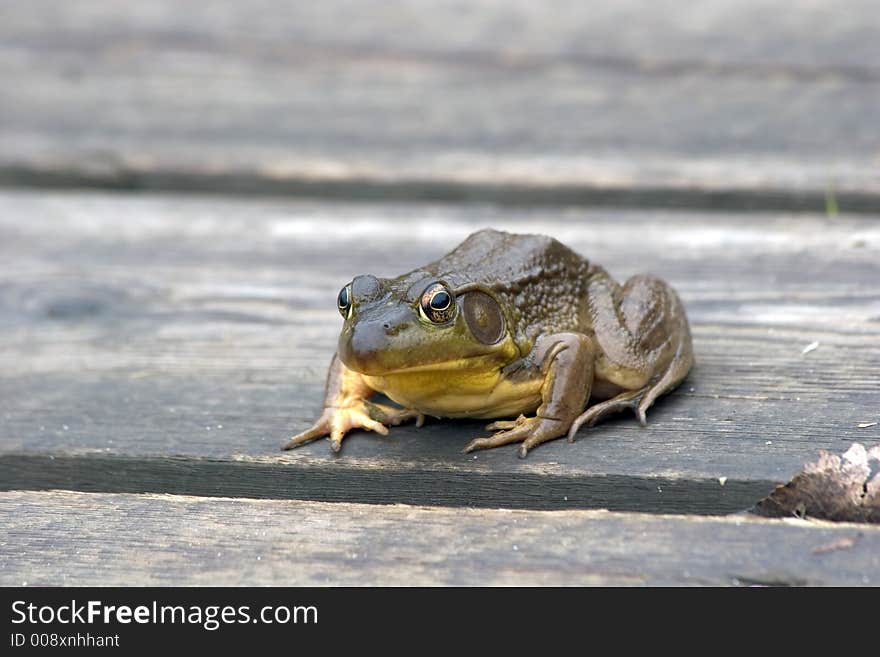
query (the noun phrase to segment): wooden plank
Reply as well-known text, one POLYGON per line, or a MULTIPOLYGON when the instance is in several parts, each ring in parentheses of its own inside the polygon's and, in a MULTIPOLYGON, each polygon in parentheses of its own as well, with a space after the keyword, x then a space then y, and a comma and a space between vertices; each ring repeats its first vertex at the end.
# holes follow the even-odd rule
POLYGON ((880 14, 872 0, 851 0, 844 8, 831 0, 783 6, 766 0, 710 0, 697 7, 670 1, 534 2, 493 0, 476 4, 447 0, 393 0, 378 8, 370 3, 189 2, 185 13, 171 0, 158 0, 139 7, 89 0, 15 0, 4 4, 0 36, 0 183, 93 184, 126 188, 189 188, 360 196, 462 198, 550 202, 592 202, 821 208, 830 185, 844 210, 880 208, 880 123, 873 121, 880 98, 880 14))
POLYGON ((0 519, 5 531, 0 543, 0 585, 184 585, 626 585, 818 585, 875 586, 880 584, 880 527, 787 520, 667 516, 589 511, 542 511, 458 509, 148 495, 118 495, 59 492, 14 492, 0 494, 0 519))
POLYGON ((880 226, 875 217, 683 213, 491 208, 487 206, 316 203, 187 197, 4 193, 0 203, 0 489, 45 488, 424 504, 545 508, 602 507, 621 510, 720 513, 747 508, 816 457, 820 447, 839 454, 853 441, 878 443, 880 426, 858 427, 878 420, 880 355, 880 226), (357 272, 392 276, 434 258, 474 229, 485 226, 553 234, 621 277, 646 270, 665 277, 680 291, 693 324, 697 366, 684 385, 654 408, 644 429, 627 416, 582 432, 576 445, 557 440, 518 460, 512 447, 464 456, 459 450, 483 429, 473 422, 433 421, 421 429, 398 427, 386 439, 359 432, 346 439, 342 456, 332 457, 325 440, 285 454, 278 451, 287 436, 308 426, 320 407, 324 374, 341 321, 333 303, 337 290, 357 272))

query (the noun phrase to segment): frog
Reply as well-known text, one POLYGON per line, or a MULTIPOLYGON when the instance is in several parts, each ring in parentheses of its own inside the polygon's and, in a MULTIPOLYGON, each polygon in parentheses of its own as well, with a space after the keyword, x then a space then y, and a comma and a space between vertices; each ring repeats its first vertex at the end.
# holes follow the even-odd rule
POLYGON ((601 268, 552 237, 534 234, 514 234, 489 228, 473 233, 444 257, 395 278, 379 278, 370 274, 356 275, 337 295, 337 307, 344 321, 327 375, 322 413, 309 428, 292 437, 282 449, 292 449, 328 435, 331 450, 339 452, 346 433, 359 428, 387 436, 389 428, 412 420, 420 428, 427 417, 492 420, 484 429, 492 435, 474 438, 462 449, 465 453, 517 443, 520 458, 540 444, 563 437, 574 443, 578 431, 616 413, 630 410, 644 427, 647 411, 659 397, 673 390, 686 378, 694 362, 691 332, 683 304, 675 290, 660 277, 638 273, 620 284, 601 268))

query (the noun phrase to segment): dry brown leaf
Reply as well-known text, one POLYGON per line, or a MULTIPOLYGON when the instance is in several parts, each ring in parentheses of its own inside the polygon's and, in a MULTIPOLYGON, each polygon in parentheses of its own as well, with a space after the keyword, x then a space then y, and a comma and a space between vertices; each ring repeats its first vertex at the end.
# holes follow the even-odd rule
POLYGON ((753 512, 759 515, 771 517, 797 517, 840 521, 880 523, 880 444, 867 449, 861 443, 854 443, 841 457, 821 450, 817 461, 810 463, 786 485, 777 487, 768 497, 762 500, 754 507, 753 512))

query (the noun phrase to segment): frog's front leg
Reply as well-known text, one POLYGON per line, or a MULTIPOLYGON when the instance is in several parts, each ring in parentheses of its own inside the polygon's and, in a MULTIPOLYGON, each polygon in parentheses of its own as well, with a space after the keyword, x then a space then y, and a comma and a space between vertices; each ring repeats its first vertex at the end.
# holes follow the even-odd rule
POLYGON ((515 442, 522 442, 519 452, 520 458, 525 457, 531 448, 541 443, 566 435, 574 419, 580 414, 589 398, 593 375, 595 348, 591 337, 578 333, 559 333, 541 337, 527 361, 538 370, 535 374, 542 377, 541 397, 542 401, 534 417, 521 417, 514 421, 494 423, 488 427, 506 429, 488 437, 475 439, 466 446, 465 452, 499 446, 515 442))
POLYGON ((342 439, 350 429, 363 428, 384 435, 388 434, 387 425, 398 425, 404 421, 415 418, 418 427, 424 422, 424 416, 416 411, 396 408, 367 401, 376 392, 366 384, 362 375, 346 367, 336 354, 334 355, 327 377, 323 412, 310 428, 290 439, 283 449, 289 450, 329 434, 331 447, 334 452, 338 452, 341 448, 342 439))

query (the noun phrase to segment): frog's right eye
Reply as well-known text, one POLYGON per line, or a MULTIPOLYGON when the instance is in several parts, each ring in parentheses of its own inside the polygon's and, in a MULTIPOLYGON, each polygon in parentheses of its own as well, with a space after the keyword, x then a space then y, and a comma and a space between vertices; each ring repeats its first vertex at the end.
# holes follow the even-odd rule
POLYGON ((448 322, 451 318, 455 316, 456 310, 455 298, 451 291, 442 283, 438 282, 428 286, 422 294, 419 303, 419 311, 421 316, 426 320, 434 324, 440 324, 448 322))
POLYGON ((337 301, 337 305, 342 317, 346 319, 349 317, 351 309, 351 285, 349 284, 340 290, 337 301))

